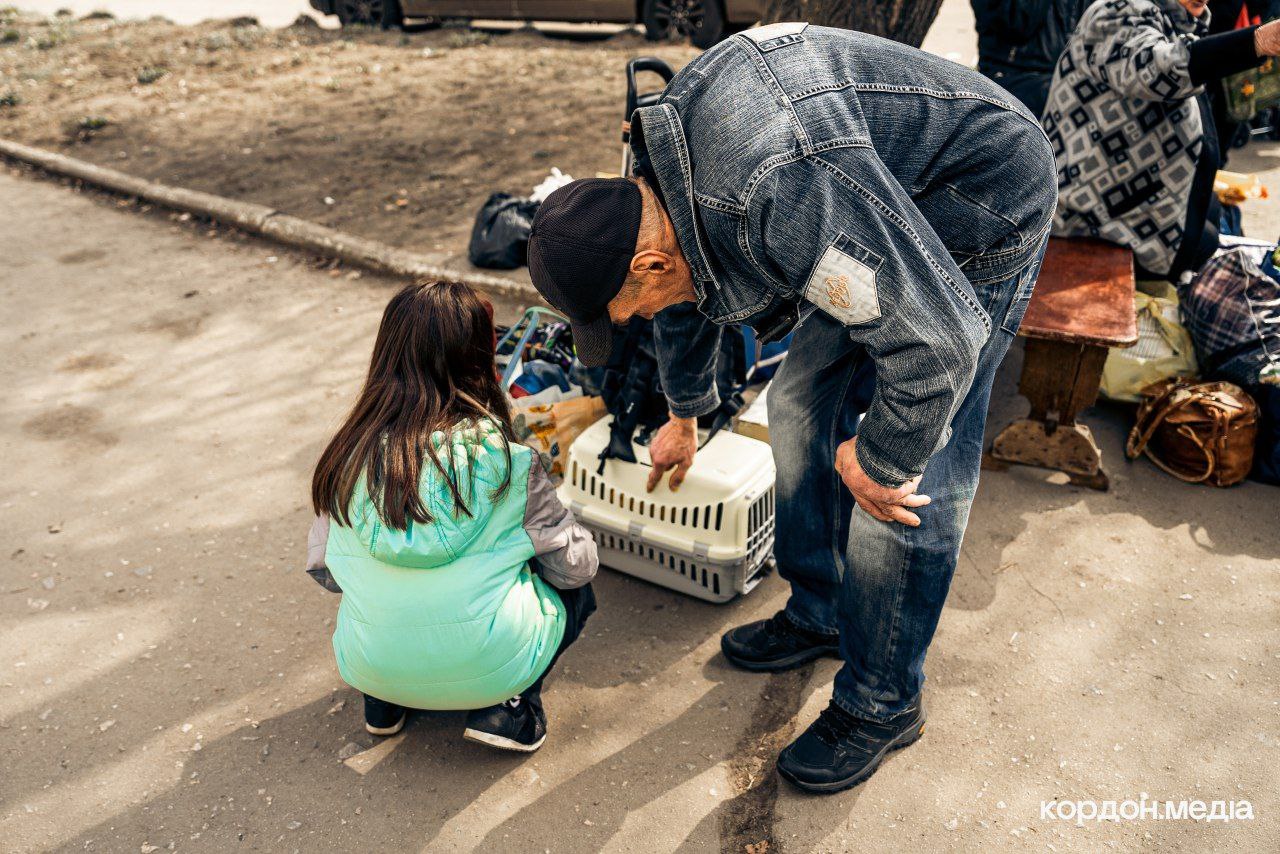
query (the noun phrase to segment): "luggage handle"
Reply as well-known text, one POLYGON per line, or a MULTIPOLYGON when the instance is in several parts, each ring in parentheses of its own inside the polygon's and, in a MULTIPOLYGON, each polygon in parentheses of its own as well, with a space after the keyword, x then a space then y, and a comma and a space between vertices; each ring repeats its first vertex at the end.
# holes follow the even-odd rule
MULTIPOLYGON (((664 87, 674 78, 675 73, 668 63, 658 57, 649 56, 632 59, 628 62, 626 68, 626 76, 627 86, 624 122, 629 122, 632 114, 639 105, 640 96, 636 79, 638 74, 646 71, 656 73, 663 79, 664 87)), ((623 142, 629 142, 628 135, 624 133, 623 142)))
POLYGON ((649 56, 632 59, 626 64, 626 79, 627 83, 625 112, 622 123, 622 132, 623 154, 620 175, 625 178, 630 176, 633 163, 633 154, 630 144, 631 130, 630 121, 633 114, 642 101, 648 102, 657 100, 662 91, 641 95, 638 90, 636 78, 639 73, 648 71, 655 73, 663 79, 664 87, 674 78, 675 72, 665 61, 657 57, 649 56))
POLYGON ((495 357, 500 354, 508 342, 515 339, 515 345, 508 362, 501 376, 501 383, 504 390, 509 389, 512 382, 516 379, 526 346, 539 327, 539 317, 544 315, 554 321, 569 323, 568 318, 551 309, 538 306, 527 308, 519 320, 495 343, 495 357), (517 333, 522 330, 517 338, 517 333))

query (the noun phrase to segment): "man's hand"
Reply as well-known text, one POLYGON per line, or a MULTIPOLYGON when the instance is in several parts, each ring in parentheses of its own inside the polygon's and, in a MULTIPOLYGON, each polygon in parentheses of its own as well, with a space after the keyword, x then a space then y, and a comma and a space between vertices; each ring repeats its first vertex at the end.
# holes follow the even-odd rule
POLYGON ((1257 56, 1262 57, 1275 57, 1280 55, 1280 21, 1272 21, 1258 27, 1254 32, 1254 45, 1257 56))
POLYGON ((930 504, 929 496, 914 494, 922 478, 917 477, 896 488, 886 487, 872 480, 864 471, 858 461, 855 452, 857 436, 838 445, 835 463, 835 468, 861 508, 875 519, 885 522, 896 522, 913 527, 920 526, 920 518, 908 509, 921 507, 930 504))
POLYGON ((697 426, 695 418, 681 418, 670 414, 669 421, 658 430, 649 446, 652 469, 647 482, 647 491, 652 492, 661 481, 666 472, 673 469, 669 481, 670 489, 674 492, 679 488, 693 462, 697 447, 697 426))

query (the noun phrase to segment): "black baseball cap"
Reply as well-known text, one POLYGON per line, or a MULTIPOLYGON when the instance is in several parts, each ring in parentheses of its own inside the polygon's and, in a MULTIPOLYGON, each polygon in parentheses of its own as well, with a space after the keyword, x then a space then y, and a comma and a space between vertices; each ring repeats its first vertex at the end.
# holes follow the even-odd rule
POLYGON ((625 178, 598 178, 575 180, 551 193, 541 204, 535 216, 528 244, 528 265, 533 283, 545 300, 569 318, 579 359, 588 366, 602 366, 608 361, 612 347, 612 326, 607 307, 622 287, 635 252, 642 211, 642 197, 635 183, 625 178))

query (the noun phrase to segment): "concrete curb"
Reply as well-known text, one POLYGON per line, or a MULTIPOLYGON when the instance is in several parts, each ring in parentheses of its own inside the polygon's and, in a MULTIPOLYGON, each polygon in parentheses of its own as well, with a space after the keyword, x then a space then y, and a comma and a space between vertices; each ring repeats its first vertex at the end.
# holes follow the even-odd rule
POLYGON ((286 214, 265 206, 150 181, 63 155, 0 138, 0 155, 119 194, 136 197, 161 206, 214 220, 295 248, 337 258, 372 271, 408 278, 439 278, 464 282, 478 289, 521 299, 542 301, 535 289, 529 284, 496 276, 450 269, 431 256, 417 254, 376 241, 362 238, 286 214))

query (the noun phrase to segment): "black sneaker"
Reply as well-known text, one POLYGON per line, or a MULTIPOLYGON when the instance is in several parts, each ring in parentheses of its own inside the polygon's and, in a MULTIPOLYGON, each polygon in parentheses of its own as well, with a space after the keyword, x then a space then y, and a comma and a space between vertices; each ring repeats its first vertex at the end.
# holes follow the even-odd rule
POLYGON ((375 698, 364 694, 364 712, 366 729, 369 733, 380 736, 389 736, 398 733, 403 727, 408 713, 404 707, 375 698))
POLYGON ((781 751, 777 761, 778 772, 787 780, 803 790, 819 793, 838 792, 856 785, 871 776, 888 753, 910 745, 923 734, 925 717, 922 705, 917 701, 914 707, 885 722, 870 721, 853 716, 832 702, 802 735, 781 751))
POLYGON ((739 626, 722 635, 722 653, 731 663, 741 668, 753 671, 778 671, 790 669, 822 656, 839 657, 838 635, 823 635, 800 628, 781 610, 773 617, 739 626))
POLYGON ((540 707, 518 696, 497 705, 470 712, 467 717, 464 738, 498 748, 526 753, 536 751, 546 739, 546 723, 545 716, 540 707))

